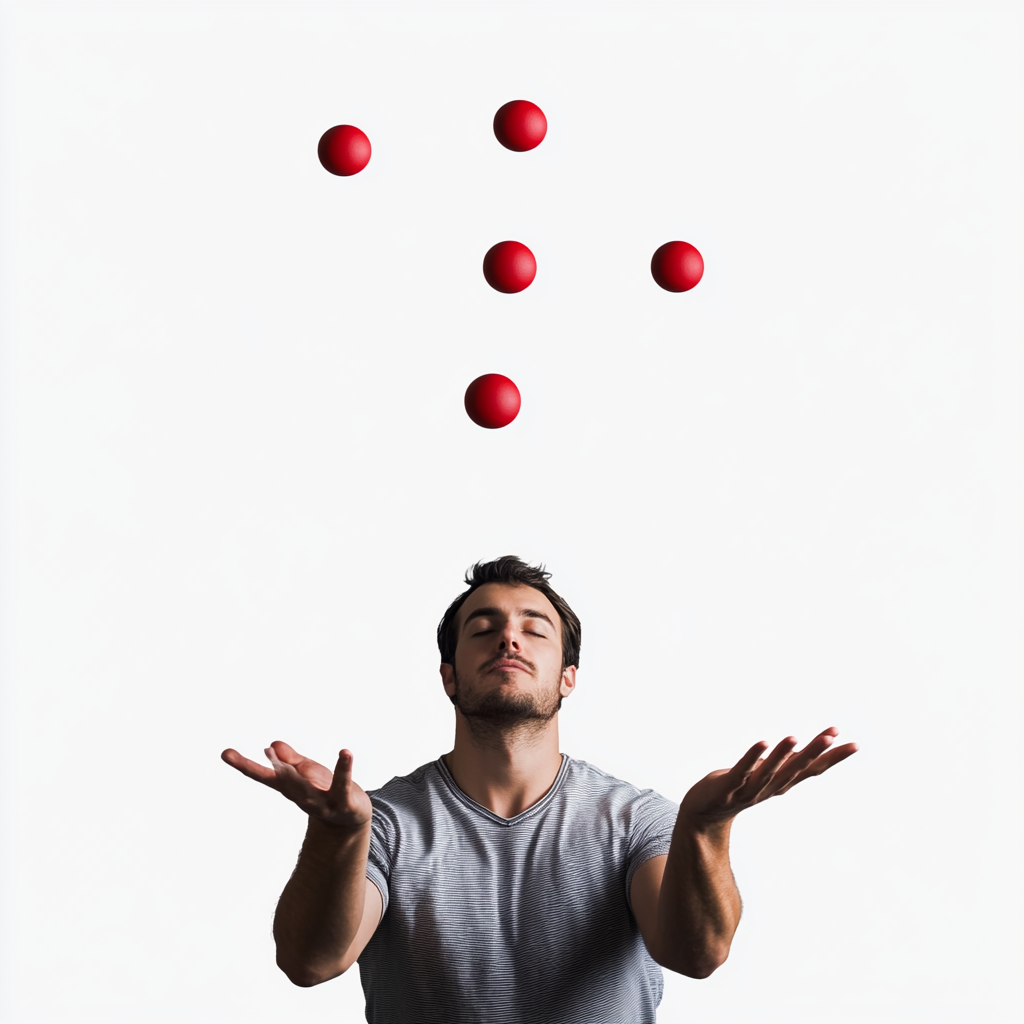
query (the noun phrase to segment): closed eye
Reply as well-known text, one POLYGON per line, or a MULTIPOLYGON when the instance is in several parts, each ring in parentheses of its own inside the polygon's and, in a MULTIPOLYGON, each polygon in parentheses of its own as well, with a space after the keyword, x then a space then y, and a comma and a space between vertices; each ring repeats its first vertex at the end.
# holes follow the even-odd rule
MULTIPOLYGON (((487 635, 495 631, 492 629, 484 629, 473 632, 472 636, 478 636, 487 635)), ((526 630, 522 632, 542 638, 547 638, 547 635, 541 632, 526 630)))

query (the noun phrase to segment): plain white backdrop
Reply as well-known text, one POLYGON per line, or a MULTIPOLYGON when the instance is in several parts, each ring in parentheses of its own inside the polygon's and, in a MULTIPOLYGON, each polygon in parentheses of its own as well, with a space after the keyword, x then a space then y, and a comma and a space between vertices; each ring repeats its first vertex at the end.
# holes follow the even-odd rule
POLYGON ((227 745, 255 758, 278 737, 329 766, 347 745, 363 788, 376 788, 451 749, 454 713, 439 684, 434 628, 473 560, 511 553, 545 564, 584 624, 579 687, 560 715, 562 750, 677 801, 707 771, 730 765, 753 743, 835 727, 862 750, 828 774, 741 816, 733 832, 734 868, 746 907, 729 962, 705 982, 667 974, 661 1022, 1014 1022, 1022 1012, 1020 728, 1024 649, 1024 7, 1020 3, 392 4, 79 2, 4 4, 0 24, 0 405, 2 613, 2 1020, 11 1024, 310 1024, 364 1020, 358 971, 311 990, 294 988, 274 966, 271 917, 305 832, 301 811, 218 760, 227 745), (461 406, 466 385, 485 371, 512 376, 524 396, 518 420, 498 432, 474 427, 461 406), (540 265, 535 283, 519 296, 493 293, 479 271, 484 251, 506 237, 529 244, 540 265), (490 132, 495 109, 514 97, 537 101, 549 119, 548 138, 532 153, 506 152, 490 132), (361 126, 374 146, 367 170, 347 180, 326 174, 315 157, 319 135, 338 122, 361 126), (678 237, 702 250, 706 276, 689 294, 661 292, 648 273, 654 248, 678 237))

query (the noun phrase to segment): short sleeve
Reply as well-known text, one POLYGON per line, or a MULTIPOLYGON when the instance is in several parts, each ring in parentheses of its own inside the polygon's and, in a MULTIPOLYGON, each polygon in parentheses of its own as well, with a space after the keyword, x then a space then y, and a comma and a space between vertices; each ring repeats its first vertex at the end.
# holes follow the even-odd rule
POLYGON ((674 828, 678 814, 679 806, 653 790, 647 789, 640 792, 632 807, 632 824, 628 849, 626 880, 626 899, 631 911, 630 891, 634 874, 643 863, 654 857, 668 854, 674 828))
POLYGON ((366 870, 366 875, 380 890, 383 904, 382 913, 386 912, 389 901, 389 883, 391 868, 395 858, 397 835, 397 822, 392 809, 387 802, 376 798, 375 793, 370 791, 369 795, 373 808, 370 838, 366 870))

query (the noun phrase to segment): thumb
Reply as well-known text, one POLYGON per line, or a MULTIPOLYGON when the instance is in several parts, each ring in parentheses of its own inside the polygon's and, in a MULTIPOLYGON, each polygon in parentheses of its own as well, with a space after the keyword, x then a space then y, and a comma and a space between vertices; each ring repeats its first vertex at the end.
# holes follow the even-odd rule
POLYGON ((342 790, 351 782, 352 774, 352 767, 354 759, 351 751, 346 748, 340 751, 333 778, 331 790, 342 790))

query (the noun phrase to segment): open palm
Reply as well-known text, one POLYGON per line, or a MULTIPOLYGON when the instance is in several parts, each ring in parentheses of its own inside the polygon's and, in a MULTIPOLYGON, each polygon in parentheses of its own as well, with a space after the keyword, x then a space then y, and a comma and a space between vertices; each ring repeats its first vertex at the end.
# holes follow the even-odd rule
POLYGON ((848 743, 838 747, 831 747, 832 741, 839 731, 831 726, 818 735, 801 752, 795 752, 797 741, 791 736, 781 741, 767 757, 763 756, 768 746, 763 742, 755 744, 732 768, 714 771, 690 788, 681 805, 681 810, 695 820, 709 823, 727 821, 743 810, 774 796, 783 794, 799 782, 821 774, 839 762, 855 753, 858 748, 856 743, 848 743))
POLYGON ((329 825, 348 830, 357 830, 367 825, 372 817, 372 805, 368 796, 352 779, 353 756, 348 749, 341 750, 334 773, 325 766, 300 754, 284 741, 275 741, 264 751, 273 766, 268 768, 245 757, 232 748, 224 750, 221 756, 224 761, 245 775, 281 793, 307 813, 329 825))

